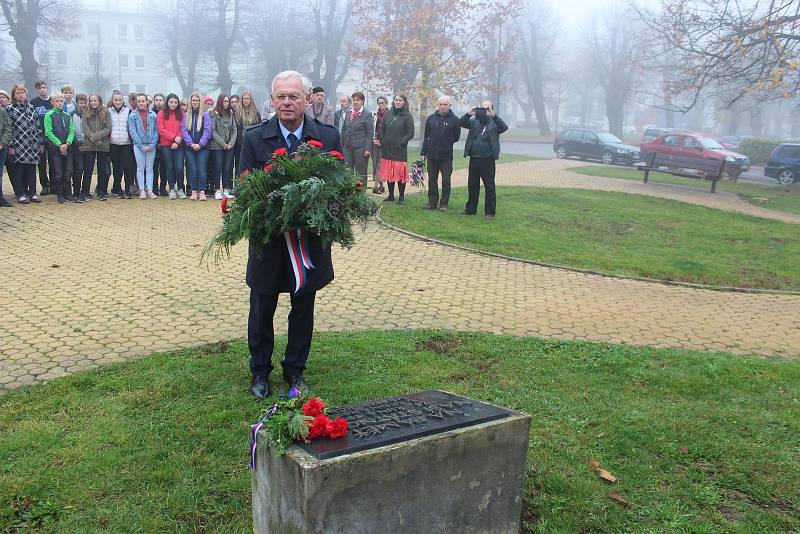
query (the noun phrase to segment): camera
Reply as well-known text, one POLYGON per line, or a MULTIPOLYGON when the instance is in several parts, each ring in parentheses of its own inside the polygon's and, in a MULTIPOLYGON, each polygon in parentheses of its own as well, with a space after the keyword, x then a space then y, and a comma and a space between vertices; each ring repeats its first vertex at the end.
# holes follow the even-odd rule
POLYGON ((487 111, 486 109, 481 107, 477 107, 476 109, 475 107, 475 116, 478 120, 482 121, 486 120, 487 116, 487 111))

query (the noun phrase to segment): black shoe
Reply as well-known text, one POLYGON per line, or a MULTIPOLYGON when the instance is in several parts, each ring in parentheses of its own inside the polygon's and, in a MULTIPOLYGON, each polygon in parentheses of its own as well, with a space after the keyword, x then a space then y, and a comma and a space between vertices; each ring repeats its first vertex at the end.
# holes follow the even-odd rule
POLYGON ((396 199, 392 196, 389 196, 382 201, 385 202, 392 202, 396 199))
POLYGON ((108 199, 108 195, 104 193, 98 193, 97 195, 97 199, 100 201, 105 201, 108 199))
POLYGON ((486 216, 485 214, 485 219, 489 220, 493 220, 495 217, 495 216, 491 214, 487 214, 486 216))
POLYGON ((430 210, 435 210, 436 208, 436 206, 435 205, 427 204, 421 209, 430 210))
POLYGON ((68 203, 69 202, 77 203, 77 198, 70 194, 71 195, 66 195, 65 199, 68 203))
POLYGON ((404 197, 400 196, 402 197, 399 197, 398 204, 404 204, 405 202, 405 201, 404 197))
POLYGON ((125 198, 125 194, 121 192, 117 192, 119 193, 114 193, 115 196, 119 199, 123 199, 125 198))
POLYGON ((50 194, 50 190, 49 187, 42 187, 40 194, 40 196, 45 196, 50 194))
POLYGON ((134 198, 132 193, 128 192, 125 196, 124 198, 128 199, 132 199, 134 198))
POLYGON ((470 213, 466 211, 464 211, 460 214, 463 215, 470 216, 474 216, 477 214, 473 213, 470 213))
POLYGON ((169 194, 167 190, 161 189, 157 194, 160 196, 166 197, 169 194))
POLYGON ((448 210, 448 206, 447 205, 443 205, 439 207, 439 211, 442 212, 446 212, 448 210))
POLYGON ((270 396, 270 392, 269 385, 267 381, 266 377, 258 376, 253 376, 250 389, 252 394, 256 397, 260 399, 264 399, 270 396))
POLYGON ((77 202, 80 203, 84 203, 88 202, 88 198, 84 195, 80 195, 79 197, 78 195, 77 202))
POLYGON ((63 196, 59 195, 58 194, 57 201, 59 204, 63 204, 65 202, 65 198, 63 196))
POLYGON ((9 208, 13 206, 5 199, 5 198, 0 196, 0 207, 4 207, 9 208))
POLYGON ((286 378, 284 379, 289 383, 290 387, 288 397, 293 398, 306 394, 310 391, 310 387, 308 385, 305 381, 303 375, 303 374, 286 378))

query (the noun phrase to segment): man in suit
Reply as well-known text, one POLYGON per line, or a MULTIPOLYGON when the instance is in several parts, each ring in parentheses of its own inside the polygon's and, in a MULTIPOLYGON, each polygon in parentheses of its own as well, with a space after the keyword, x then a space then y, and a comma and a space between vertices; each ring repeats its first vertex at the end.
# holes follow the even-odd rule
POLYGON ((334 117, 334 125, 341 134, 343 128, 345 123, 342 117, 346 118, 350 111, 351 102, 349 97, 346 95, 342 95, 339 100, 340 105, 340 109, 335 112, 334 117))
POLYGON ((363 92, 357 91, 352 94, 352 110, 345 117, 341 135, 341 139, 344 150, 345 164, 359 175, 362 183, 366 188, 368 163, 374 134, 374 126, 372 114, 363 107, 365 98, 363 92))
MULTIPOLYGON (((250 244, 246 281, 251 290, 248 329, 248 340, 252 378, 251 391, 258 399, 270 396, 268 377, 272 369, 271 358, 274 346, 273 318, 280 293, 290 292, 291 308, 288 318, 288 339, 282 367, 284 380, 289 384, 291 396, 309 390, 303 376, 312 341, 315 294, 334 278, 330 244, 324 247, 318 237, 312 234, 309 238, 309 252, 314 268, 308 270, 306 283, 299 291, 292 292, 296 285, 284 235, 274 236, 269 243, 259 249, 250 244)), ((283 71, 273 79, 271 89, 272 105, 276 113, 273 118, 247 129, 243 139, 239 173, 251 169, 261 169, 270 161, 275 150, 285 148, 292 154, 302 142, 313 139, 323 143, 323 150, 342 150, 339 134, 334 127, 307 117, 305 109, 309 101, 311 86, 306 77, 295 71, 283 71)))

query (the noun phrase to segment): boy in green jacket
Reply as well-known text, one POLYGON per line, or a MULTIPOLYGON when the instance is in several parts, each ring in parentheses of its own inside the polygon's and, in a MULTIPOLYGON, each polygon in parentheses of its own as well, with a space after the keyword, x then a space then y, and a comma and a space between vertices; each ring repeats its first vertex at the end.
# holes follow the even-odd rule
POLYGON ((74 126, 71 116, 63 110, 65 99, 62 93, 56 92, 51 99, 53 108, 44 115, 44 128, 46 149, 54 167, 54 175, 52 181, 53 192, 57 194, 58 201, 61 205, 66 201, 77 202, 72 193, 72 185, 73 151, 69 149, 74 140, 75 134, 74 126))

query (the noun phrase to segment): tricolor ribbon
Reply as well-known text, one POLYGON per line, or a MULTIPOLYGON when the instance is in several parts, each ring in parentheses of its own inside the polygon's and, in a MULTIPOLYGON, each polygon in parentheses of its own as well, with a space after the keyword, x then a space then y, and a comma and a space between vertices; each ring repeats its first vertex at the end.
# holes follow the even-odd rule
POLYGON ((296 293, 305 286, 307 279, 307 269, 313 269, 315 265, 311 262, 308 244, 308 232, 299 228, 295 228, 284 232, 284 235, 296 283, 294 292, 296 293))
POLYGON ((250 462, 248 466, 251 471, 255 470, 257 458, 256 454, 257 450, 257 434, 264 425, 264 423, 276 413, 278 409, 277 404, 273 404, 271 408, 267 412, 263 419, 251 426, 250 447, 250 462))

